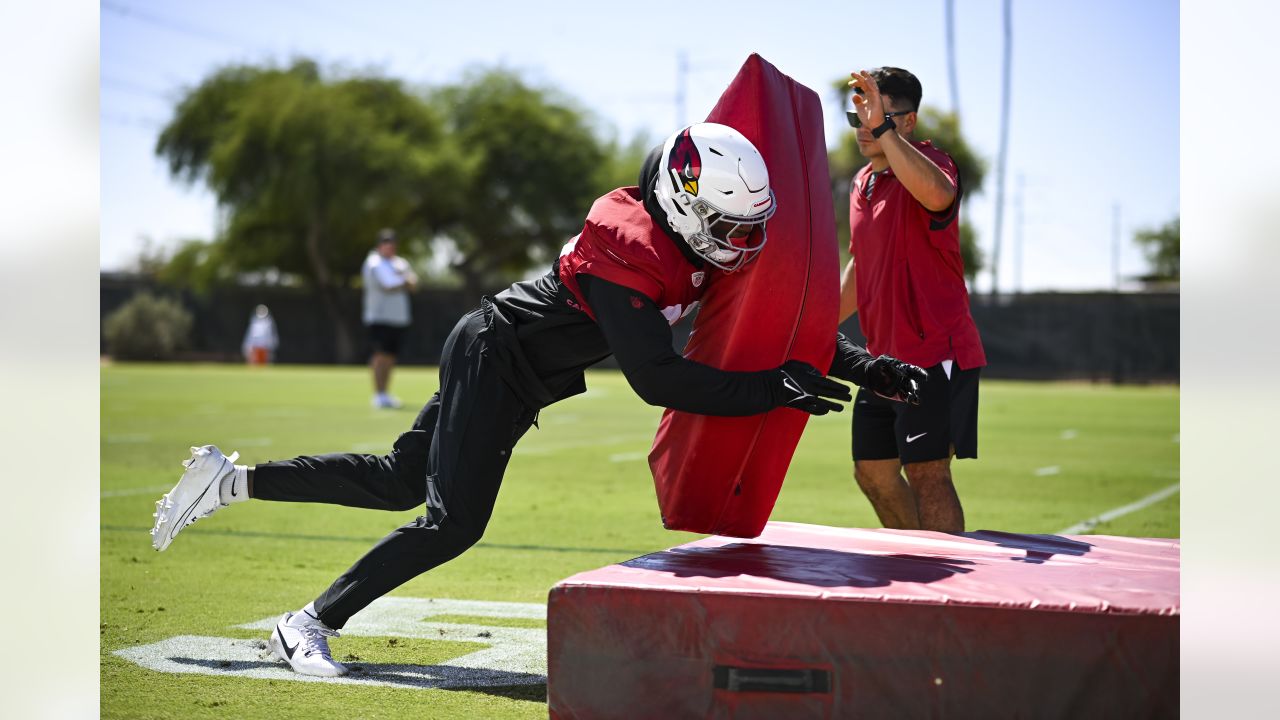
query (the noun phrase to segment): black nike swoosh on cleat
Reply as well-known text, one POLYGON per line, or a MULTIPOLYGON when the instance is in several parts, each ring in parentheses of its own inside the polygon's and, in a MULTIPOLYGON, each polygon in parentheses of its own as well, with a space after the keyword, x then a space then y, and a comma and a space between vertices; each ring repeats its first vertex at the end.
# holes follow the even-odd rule
POLYGON ((291 660, 293 655, 300 644, 300 642, 291 646, 284 640, 283 633, 277 630, 280 640, 281 645, 284 647, 287 658, 291 660))
POLYGON ((195 500, 190 503, 184 511, 178 518, 177 522, 173 526, 180 529, 185 527, 185 522, 199 504, 208 494, 213 487, 212 482, 195 500))

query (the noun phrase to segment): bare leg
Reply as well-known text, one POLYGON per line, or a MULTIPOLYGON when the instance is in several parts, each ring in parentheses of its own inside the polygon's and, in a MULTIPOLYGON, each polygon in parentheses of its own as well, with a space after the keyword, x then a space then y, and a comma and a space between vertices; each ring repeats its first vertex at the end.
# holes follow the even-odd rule
POLYGON ((378 394, 386 393, 388 388, 391 372, 395 364, 396 356, 388 353, 380 352, 373 352, 371 359, 371 366, 373 375, 375 390, 378 394))
POLYGON ((904 468, 918 508, 919 528, 943 532, 964 532, 964 513, 950 473, 951 457, 939 460, 907 464, 904 468))
POLYGON ((904 529, 920 529, 920 523, 916 497, 899 471, 901 466, 897 459, 855 461, 854 473, 857 483, 870 502, 882 524, 887 528, 904 529))

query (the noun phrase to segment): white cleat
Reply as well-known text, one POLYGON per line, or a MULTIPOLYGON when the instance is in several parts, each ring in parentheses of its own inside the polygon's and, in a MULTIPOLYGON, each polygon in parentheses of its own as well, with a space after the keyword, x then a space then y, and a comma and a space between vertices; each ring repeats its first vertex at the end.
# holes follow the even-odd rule
POLYGON ((220 498, 220 482, 227 474, 235 471, 234 462, 239 456, 237 452, 226 458, 216 446, 207 445, 199 448, 191 447, 192 457, 182 463, 186 469, 176 486, 156 503, 155 524, 151 531, 152 543, 157 551, 164 551, 177 535, 190 524, 211 514, 222 506, 220 498))
POLYGON ((312 618, 304 612, 297 613, 287 612, 281 617, 271 635, 268 643, 271 650, 277 657, 286 662, 299 674, 324 677, 337 677, 347 674, 349 668, 333 660, 327 638, 339 636, 339 632, 328 627, 316 618, 312 618))
POLYGON ((372 406, 376 409, 401 409, 403 406, 402 402, 396 397, 388 395, 375 395, 371 402, 372 406))

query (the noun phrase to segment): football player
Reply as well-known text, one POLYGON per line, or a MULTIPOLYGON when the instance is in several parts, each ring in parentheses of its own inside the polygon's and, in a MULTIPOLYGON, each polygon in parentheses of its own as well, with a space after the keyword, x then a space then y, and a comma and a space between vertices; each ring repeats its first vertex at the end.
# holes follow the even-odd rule
MULTIPOLYGON (((344 675, 346 668, 333 659, 327 643, 354 613, 408 580, 461 554, 482 538, 512 450, 543 407, 585 391, 584 370, 612 353, 633 390, 647 403, 690 413, 727 416, 753 415, 784 406, 818 415, 839 409, 851 398, 848 388, 801 361, 758 372, 729 372, 688 360, 674 351, 670 325, 694 308, 717 274, 737 272, 755 259, 767 242, 766 226, 777 205, 762 155, 742 134, 724 125, 701 123, 679 130, 651 153, 642 167, 639 186, 616 189, 595 201, 584 224, 545 276, 512 285, 461 318, 445 343, 441 356, 439 389, 387 455, 345 453, 300 457, 246 467, 211 445, 193 449, 180 483, 159 501, 151 541, 163 551, 183 528, 227 505, 249 499, 325 503, 400 511, 425 505, 426 514, 386 536, 313 601, 281 617, 268 642, 274 653, 300 673, 324 676, 344 675)), ((827 374, 871 388, 888 397, 912 401, 922 370, 886 357, 873 358, 840 335, 835 359, 827 374)))

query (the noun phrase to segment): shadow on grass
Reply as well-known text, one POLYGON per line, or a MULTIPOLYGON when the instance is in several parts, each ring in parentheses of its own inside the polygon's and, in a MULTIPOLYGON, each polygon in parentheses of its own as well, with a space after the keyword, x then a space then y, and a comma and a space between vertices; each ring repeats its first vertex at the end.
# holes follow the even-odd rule
POLYGON ((451 691, 473 692, 520 701, 534 702, 546 705, 547 699, 547 687, 544 683, 539 685, 519 685, 492 687, 466 688, 444 688, 451 691))
MULTIPOLYGON (((468 668, 444 665, 387 664, 359 662, 348 664, 350 671, 345 677, 319 680, 336 684, 374 684, 419 689, 433 689, 482 693, 515 699, 546 703, 546 679, 544 675, 480 668, 468 668)), ((170 656, 166 660, 180 665, 204 668, 214 675, 225 674, 263 678, 272 677, 279 679, 281 673, 291 674, 284 663, 265 659, 219 659, 170 656)), ((300 680, 318 681, 314 678, 296 678, 300 680)))

